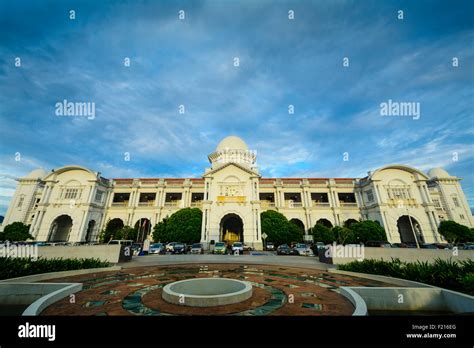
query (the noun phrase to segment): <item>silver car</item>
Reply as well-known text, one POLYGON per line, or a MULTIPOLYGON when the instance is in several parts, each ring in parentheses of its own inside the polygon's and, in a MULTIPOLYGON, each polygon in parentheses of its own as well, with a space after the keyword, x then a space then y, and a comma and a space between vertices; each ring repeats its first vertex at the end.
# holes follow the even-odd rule
POLYGON ((303 243, 299 243, 294 247, 294 251, 297 252, 298 255, 309 256, 314 256, 313 253, 313 252, 309 246, 303 243))
POLYGON ((149 252, 151 254, 162 254, 166 253, 165 245, 161 243, 154 243, 150 245, 149 252))
POLYGON ((202 245, 203 244, 198 243, 194 243, 191 248, 190 252, 192 253, 190 254, 203 254, 204 252, 202 245))

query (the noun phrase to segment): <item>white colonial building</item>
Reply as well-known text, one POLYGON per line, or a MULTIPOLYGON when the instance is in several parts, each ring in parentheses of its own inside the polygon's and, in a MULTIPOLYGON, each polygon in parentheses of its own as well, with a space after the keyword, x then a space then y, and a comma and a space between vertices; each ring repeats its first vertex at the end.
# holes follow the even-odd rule
POLYGON ((432 169, 426 174, 414 168, 403 165, 389 165, 370 172, 365 178, 262 178, 255 165, 256 156, 239 137, 229 136, 220 142, 215 151, 208 156, 211 166, 205 170, 202 178, 150 178, 104 179, 99 173, 77 165, 67 166, 47 172, 38 168, 25 177, 18 179, 18 185, 4 220, 3 227, 17 220, 31 225, 30 233, 39 241, 93 242, 97 240, 99 232, 109 222, 121 226, 125 225, 138 227, 141 239, 149 235, 153 225, 180 209, 187 207, 197 207, 203 211, 201 242, 208 246, 209 241, 240 240, 258 249, 262 247, 260 212, 271 209, 279 211, 306 232, 318 222, 330 226, 338 226, 368 219, 377 221, 385 228, 389 242, 415 242, 415 235, 420 242, 442 242, 436 228, 442 220, 452 220, 470 227, 474 227, 474 220, 460 184, 461 179, 450 175, 441 168, 432 169))

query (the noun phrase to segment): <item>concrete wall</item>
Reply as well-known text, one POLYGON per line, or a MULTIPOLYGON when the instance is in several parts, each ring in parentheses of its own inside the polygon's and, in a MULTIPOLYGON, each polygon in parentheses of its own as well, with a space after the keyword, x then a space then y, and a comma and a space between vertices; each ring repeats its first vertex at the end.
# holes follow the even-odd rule
POLYGON ((435 287, 427 288, 407 288, 385 287, 348 287, 362 297, 366 304, 368 310, 411 310, 415 311, 419 310, 428 311, 451 311, 457 313, 469 313, 474 311, 474 297, 464 294, 435 287))
MULTIPOLYGON (((393 258, 398 258, 402 261, 408 262, 425 261, 432 262, 435 258, 447 259, 452 258, 453 261, 465 260, 469 259, 474 260, 474 250, 459 250, 457 256, 454 256, 452 250, 435 249, 395 248, 386 248, 366 247, 364 250, 364 259, 381 259, 389 261, 393 258)), ((332 264, 345 264, 356 260, 356 257, 332 257, 332 264)))
POLYGON ((86 245, 82 246, 44 246, 38 247, 38 256, 48 259, 55 258, 97 258, 103 261, 107 261, 113 263, 117 263, 119 259, 120 249, 121 245, 86 245))

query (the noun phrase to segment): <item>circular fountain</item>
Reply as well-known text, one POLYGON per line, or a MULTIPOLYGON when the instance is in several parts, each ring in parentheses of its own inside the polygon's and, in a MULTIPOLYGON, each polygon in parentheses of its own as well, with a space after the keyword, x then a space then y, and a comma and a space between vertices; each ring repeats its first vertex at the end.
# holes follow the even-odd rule
POLYGON ((194 278, 175 282, 168 284, 163 288, 162 297, 165 301, 173 304, 197 307, 208 307, 225 305, 237 303, 246 300, 252 296, 252 285, 248 282, 233 279, 223 278, 194 278))

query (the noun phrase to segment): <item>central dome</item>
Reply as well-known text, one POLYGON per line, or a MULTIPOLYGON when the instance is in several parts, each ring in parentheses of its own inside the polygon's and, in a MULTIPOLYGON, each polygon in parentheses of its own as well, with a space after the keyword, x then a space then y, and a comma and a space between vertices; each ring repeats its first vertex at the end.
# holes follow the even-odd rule
POLYGON ((243 150, 248 151, 248 147, 246 143, 239 137, 235 136, 229 136, 225 138, 217 145, 216 151, 223 151, 227 149, 234 150, 243 150))
POLYGON ((433 168, 428 171, 428 176, 431 178, 435 178, 433 177, 440 178, 449 178, 451 177, 448 172, 443 169, 444 168, 436 167, 438 168, 433 168))
POLYGON ((41 179, 47 175, 48 174, 44 169, 40 168, 39 168, 32 171, 26 176, 25 175, 24 179, 41 179))

